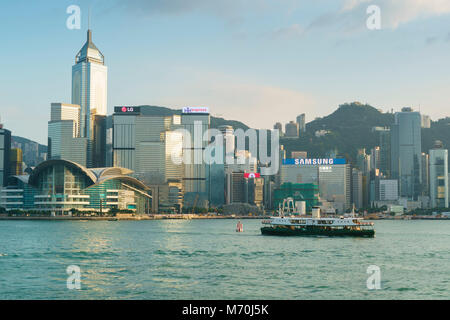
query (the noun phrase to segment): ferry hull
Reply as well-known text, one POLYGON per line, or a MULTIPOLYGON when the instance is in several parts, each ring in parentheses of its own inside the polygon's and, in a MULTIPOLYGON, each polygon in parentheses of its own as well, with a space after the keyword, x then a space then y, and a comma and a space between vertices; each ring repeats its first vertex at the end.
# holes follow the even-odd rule
POLYGON ((262 227, 260 232, 264 235, 287 236, 311 236, 350 237, 368 237, 373 238, 375 235, 375 230, 353 230, 345 229, 325 230, 321 228, 310 227, 306 228, 298 228, 292 229, 288 227, 262 227))

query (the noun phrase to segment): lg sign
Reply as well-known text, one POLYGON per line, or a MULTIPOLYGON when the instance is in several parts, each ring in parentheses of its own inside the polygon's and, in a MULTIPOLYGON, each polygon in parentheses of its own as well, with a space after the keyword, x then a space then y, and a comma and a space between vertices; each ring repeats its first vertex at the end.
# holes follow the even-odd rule
POLYGON ((140 113, 140 107, 134 107, 118 106, 119 107, 115 107, 114 110, 115 113, 134 113, 132 114, 140 113))

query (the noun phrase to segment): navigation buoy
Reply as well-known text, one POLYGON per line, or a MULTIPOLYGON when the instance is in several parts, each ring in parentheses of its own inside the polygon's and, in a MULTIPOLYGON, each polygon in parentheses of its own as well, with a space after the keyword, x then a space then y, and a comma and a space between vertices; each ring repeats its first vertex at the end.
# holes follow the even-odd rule
POLYGON ((237 224, 236 228, 236 232, 243 232, 243 224, 239 221, 237 224))

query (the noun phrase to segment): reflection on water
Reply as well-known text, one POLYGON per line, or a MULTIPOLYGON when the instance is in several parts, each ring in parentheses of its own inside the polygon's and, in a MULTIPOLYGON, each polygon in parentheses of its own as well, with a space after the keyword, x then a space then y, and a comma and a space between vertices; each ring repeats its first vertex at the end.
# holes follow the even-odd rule
POLYGON ((76 221, 0 221, 0 299, 7 299, 383 299, 441 299, 450 296, 449 265, 450 221, 376 221, 377 238, 372 239, 292 238, 261 236, 259 220, 244 220, 245 233, 235 233, 235 220, 163 220, 159 221, 82 222, 76 221), (366 270, 370 264, 381 267, 381 290, 369 291, 366 286, 367 275, 366 270), (81 269, 81 290, 68 290, 66 268, 70 265, 78 265, 81 269))

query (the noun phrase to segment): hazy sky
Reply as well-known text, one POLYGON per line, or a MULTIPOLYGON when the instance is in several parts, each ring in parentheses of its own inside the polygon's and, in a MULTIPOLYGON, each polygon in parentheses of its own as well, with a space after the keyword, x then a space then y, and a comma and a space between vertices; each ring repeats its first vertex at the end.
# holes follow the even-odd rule
POLYGON ((212 114, 242 121, 255 128, 272 128, 275 122, 288 122, 301 113, 307 113, 307 121, 329 114, 340 104, 353 101, 365 102, 384 110, 413 106, 435 119, 449 115, 450 71, 450 0, 320 0, 312 1, 290 0, 152 0, 42 1, 16 0, 0 2, 0 115, 5 126, 17 134, 46 144, 51 102, 71 102, 71 69, 76 54, 85 42, 89 7, 92 11, 91 22, 94 43, 104 53, 108 70, 108 109, 111 114, 114 105, 150 104, 178 108, 185 106, 209 106, 212 114), (82 23, 80 31, 66 28, 67 7, 73 4, 81 6, 82 23), (366 26, 367 6, 377 4, 381 10, 381 30, 369 30, 366 26))

